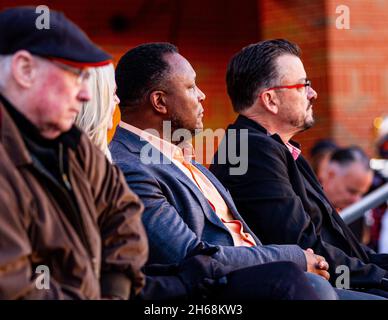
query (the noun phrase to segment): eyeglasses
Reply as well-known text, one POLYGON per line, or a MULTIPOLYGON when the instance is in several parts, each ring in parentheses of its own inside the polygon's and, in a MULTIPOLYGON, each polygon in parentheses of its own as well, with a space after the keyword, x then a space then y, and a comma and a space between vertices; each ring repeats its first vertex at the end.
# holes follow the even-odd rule
POLYGON ((84 68, 80 68, 72 67, 68 65, 52 59, 49 59, 50 62, 54 64, 58 67, 64 70, 73 74, 77 77, 77 84, 79 84, 83 83, 88 80, 90 76, 90 72, 86 69, 84 68))
MULTIPOLYGON (((310 87, 310 89, 312 85, 311 80, 307 79, 306 78, 305 83, 295 84, 295 85, 277 86, 273 87, 263 90, 264 91, 260 94, 260 98, 264 92, 273 90, 284 89, 299 89, 305 87, 305 88, 310 87)), ((306 92, 307 94, 307 89, 306 92)))

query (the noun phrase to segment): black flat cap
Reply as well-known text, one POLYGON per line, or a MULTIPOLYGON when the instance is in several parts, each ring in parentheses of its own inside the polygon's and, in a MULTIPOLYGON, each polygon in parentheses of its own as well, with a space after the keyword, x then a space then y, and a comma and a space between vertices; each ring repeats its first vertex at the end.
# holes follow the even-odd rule
POLYGON ((25 50, 35 55, 55 59, 67 64, 77 67, 93 67, 105 65, 111 63, 111 56, 106 53, 94 44, 81 29, 65 17, 61 12, 49 9, 49 29, 38 29, 36 21, 43 13, 36 13, 35 7, 15 7, 0 12, 0 54, 5 55, 12 54, 20 50, 25 50))

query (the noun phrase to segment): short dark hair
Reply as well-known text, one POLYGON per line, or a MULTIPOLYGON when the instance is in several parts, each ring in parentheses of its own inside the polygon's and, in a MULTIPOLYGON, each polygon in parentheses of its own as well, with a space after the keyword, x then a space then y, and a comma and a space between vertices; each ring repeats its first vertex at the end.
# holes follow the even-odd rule
POLYGON ((120 58, 116 68, 115 75, 117 86, 117 94, 120 100, 120 110, 122 111, 126 108, 144 104, 148 98, 149 94, 154 90, 161 87, 169 70, 169 65, 163 57, 167 54, 179 53, 177 47, 169 43, 145 43, 130 50, 120 58))
POLYGON ((330 139, 320 139, 322 140, 318 140, 313 146, 310 151, 310 156, 313 157, 317 156, 317 155, 328 152, 332 152, 338 148, 337 144, 333 141, 330 139))
POLYGON ((335 162, 339 164, 339 165, 343 167, 347 167, 349 165, 354 162, 358 162, 362 164, 366 170, 370 169, 370 160, 368 156, 366 154, 360 147, 356 146, 351 146, 344 148, 340 148, 333 152, 330 159, 330 162, 335 162))
POLYGON ((234 55, 228 65, 226 76, 227 91, 232 103, 233 107, 236 112, 240 112, 248 108, 254 103, 256 95, 259 89, 271 86, 273 82, 277 80, 279 75, 275 63, 277 57, 287 54, 294 55, 300 58, 300 48, 295 44, 283 39, 275 39, 260 42, 244 47, 241 51, 234 55))

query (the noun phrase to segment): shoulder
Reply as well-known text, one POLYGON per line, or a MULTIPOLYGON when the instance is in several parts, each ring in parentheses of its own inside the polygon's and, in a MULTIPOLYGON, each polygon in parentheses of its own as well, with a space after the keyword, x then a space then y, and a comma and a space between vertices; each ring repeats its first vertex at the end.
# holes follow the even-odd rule
POLYGON ((247 158, 251 160, 262 158, 282 159, 282 161, 287 161, 288 151, 286 146, 280 141, 280 137, 276 136, 267 135, 267 133, 248 126, 245 127, 240 124, 229 125, 226 132, 224 141, 220 145, 219 151, 226 152, 223 156, 227 156, 236 149, 239 153, 241 158, 247 158), (237 148, 233 147, 237 145, 237 148))
POLYGON ((92 169, 97 170, 101 166, 105 166, 107 161, 106 155, 90 140, 86 133, 77 129, 78 130, 77 135, 74 139, 75 147, 70 146, 69 150, 75 154, 74 161, 78 162, 78 163, 84 170, 88 170, 92 169))
POLYGON ((265 146, 265 148, 269 148, 272 150, 277 150, 281 151, 284 150, 284 145, 273 136, 267 134, 266 130, 262 127, 257 124, 253 125, 253 122, 249 120, 251 122, 238 121, 228 126, 225 133, 226 140, 236 139, 236 143, 240 144, 244 142, 248 142, 250 148, 257 149, 256 146, 265 146))
POLYGON ((30 185, 24 181, 29 178, 26 177, 27 171, 23 172, 16 167, 10 157, 8 157, 6 150, 0 142, 0 154, 2 155, 0 158, 0 211, 2 215, 1 219, 4 223, 4 219, 22 219, 25 223, 26 226, 30 220, 30 215, 35 207, 36 199, 33 194, 34 182, 30 185))
POLYGON ((111 152, 113 164, 119 168, 123 173, 128 184, 134 189, 143 188, 147 185, 159 186, 162 175, 160 172, 162 170, 160 165, 149 163, 143 159, 140 152, 132 150, 124 143, 114 140, 108 145, 111 152))

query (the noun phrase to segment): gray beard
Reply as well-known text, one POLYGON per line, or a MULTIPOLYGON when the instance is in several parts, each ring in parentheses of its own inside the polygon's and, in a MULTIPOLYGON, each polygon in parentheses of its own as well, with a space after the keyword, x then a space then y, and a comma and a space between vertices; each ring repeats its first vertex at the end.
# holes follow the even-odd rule
MULTIPOLYGON (((311 115, 311 120, 308 121, 306 118, 303 120, 303 124, 296 123, 292 124, 294 125, 300 129, 300 132, 306 131, 307 130, 314 126, 315 122, 315 118, 314 120, 313 115, 311 115)), ((307 111, 312 108, 312 104, 310 104, 307 109, 307 111)))

